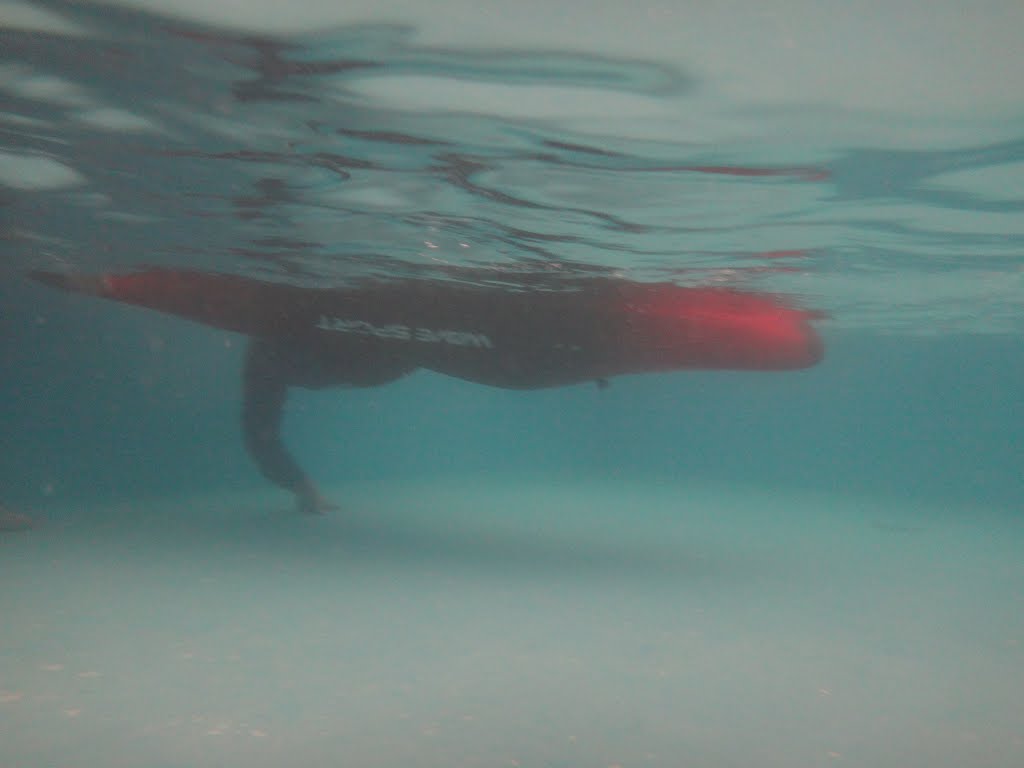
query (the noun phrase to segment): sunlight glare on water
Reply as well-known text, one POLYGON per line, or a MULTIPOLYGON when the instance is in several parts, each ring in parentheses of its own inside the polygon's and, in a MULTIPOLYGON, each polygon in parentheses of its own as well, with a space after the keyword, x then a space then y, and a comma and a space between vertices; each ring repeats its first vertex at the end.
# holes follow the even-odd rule
POLYGON ((471 3, 288 4, 153 4, 5 3, 0 82, 8 104, 1 115, 0 182, 20 195, 4 195, 16 268, 73 265, 93 268, 146 264, 206 267, 306 283, 345 282, 362 276, 445 275, 461 267, 483 268, 513 284, 523 276, 569 277, 597 272, 686 283, 710 283, 783 292, 829 313, 835 328, 867 328, 889 333, 1010 332, 1021 328, 1021 190, 1017 180, 1024 151, 1024 117, 1017 97, 1001 85, 1024 77, 1024 56, 1012 40, 1024 13, 1016 3, 990 3, 990 12, 963 16, 941 2, 923 25, 910 6, 882 9, 868 3, 838 6, 793 1, 771 14, 755 3, 693 8, 690 4, 504 4, 493 14, 471 3))

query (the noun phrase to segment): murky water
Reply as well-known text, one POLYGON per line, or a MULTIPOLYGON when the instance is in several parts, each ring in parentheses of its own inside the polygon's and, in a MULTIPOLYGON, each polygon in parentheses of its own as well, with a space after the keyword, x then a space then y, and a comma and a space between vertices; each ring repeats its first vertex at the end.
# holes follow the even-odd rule
MULTIPOLYGON (((1021 10, 1009 1, 977 9, 804 5, 451 3, 179 5, 162 8, 49 1, 0 3, 0 481, 0 762, 4 765, 619 766, 1010 766, 1022 758, 1021 415, 1024 217, 1021 10), (283 437, 340 509, 320 518, 295 515, 289 496, 260 478, 238 435, 243 336, 88 296, 72 296, 27 280, 27 272, 126 273, 154 267, 222 273, 314 291, 409 280, 524 294, 566 291, 609 280, 755 293, 812 312, 826 358, 803 372, 702 371, 613 378, 609 384, 514 392, 421 372, 380 388, 291 392, 283 437)), ((432 331, 435 343, 475 339, 432 331)), ((360 325, 363 337, 397 326, 360 325)))

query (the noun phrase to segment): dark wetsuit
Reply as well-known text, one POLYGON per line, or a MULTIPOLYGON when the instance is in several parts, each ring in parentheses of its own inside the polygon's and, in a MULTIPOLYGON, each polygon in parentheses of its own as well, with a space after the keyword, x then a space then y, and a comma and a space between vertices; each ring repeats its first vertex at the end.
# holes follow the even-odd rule
POLYGON ((124 275, 32 274, 36 279, 57 287, 143 306, 251 336, 244 372, 243 426, 246 446, 264 475, 277 484, 312 499, 312 486, 283 445, 279 430, 289 387, 373 386, 392 381, 421 367, 490 386, 527 389, 601 380, 620 374, 687 369, 787 370, 812 366, 822 357, 822 344, 810 324, 817 314, 791 307, 774 297, 717 288, 694 288, 594 278, 561 290, 524 290, 425 280, 390 281, 336 289, 303 288, 237 276, 181 270, 156 269, 124 275))
POLYGON ((307 479, 280 439, 282 414, 289 388, 364 387, 382 385, 422 368, 487 385, 519 389, 547 387, 603 378, 618 372, 612 361, 605 359, 614 334, 623 332, 610 313, 600 311, 610 298, 615 284, 603 283, 603 290, 569 294, 513 292, 423 281, 370 287, 357 291, 333 291, 317 308, 310 321, 285 333, 254 337, 248 346, 244 374, 243 430, 246 448, 266 478, 293 491, 307 479))
POLYGON ((281 419, 289 387, 316 389, 335 386, 365 387, 383 384, 401 377, 415 369, 414 365, 385 349, 373 348, 365 342, 353 342, 348 349, 337 348, 332 351, 342 353, 343 357, 323 357, 323 345, 314 340, 257 338, 250 341, 247 351, 243 376, 244 395, 242 423, 246 448, 264 476, 272 482, 284 488, 295 491, 305 480, 305 475, 284 445, 281 436, 281 419))

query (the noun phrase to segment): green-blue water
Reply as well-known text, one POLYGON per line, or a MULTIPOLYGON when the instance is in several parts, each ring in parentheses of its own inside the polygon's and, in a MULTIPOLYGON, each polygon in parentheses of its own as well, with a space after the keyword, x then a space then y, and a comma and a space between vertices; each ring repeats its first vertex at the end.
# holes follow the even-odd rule
MULTIPOLYGON (((814 90, 761 101, 667 52, 691 4, 647 5, 629 35, 651 34, 649 56, 588 44, 603 13, 613 29, 622 10, 577 8, 563 46, 524 43, 522 20, 451 14, 452 43, 410 8, 354 10, 301 35, 282 19, 256 32, 98 5, 52 1, 0 8, 0 506, 35 519, 33 530, 0 532, 0 766, 597 766, 1016 766, 1024 756, 1023 411, 1024 112, 964 100, 1019 87, 1021 62, 1008 53, 960 80, 915 47, 886 80, 854 88, 839 75, 840 53, 807 57, 839 91, 827 105, 814 90), (477 279, 510 287, 601 275, 776 292, 823 314, 824 362, 797 373, 706 372, 620 377, 609 385, 511 393, 422 372, 380 389, 292 393, 285 439, 343 509, 320 519, 302 517, 251 467, 239 436, 241 338, 126 306, 55 292, 23 278, 28 269, 126 270, 149 264, 230 272, 307 286, 342 285, 366 276, 477 279), (958 90, 930 112, 914 96, 934 92, 925 62, 958 90), (907 111, 892 107, 891 92, 903 88, 907 111), (493 42, 503 22, 516 43, 493 42)), ((981 9, 964 36, 1022 24, 1019 12, 981 9)), ((792 31, 765 30, 765 55, 811 37, 787 4, 792 31)), ((944 30, 942 15, 910 25, 924 41, 944 30)), ((750 83, 761 82, 756 56, 744 66, 750 83)))

